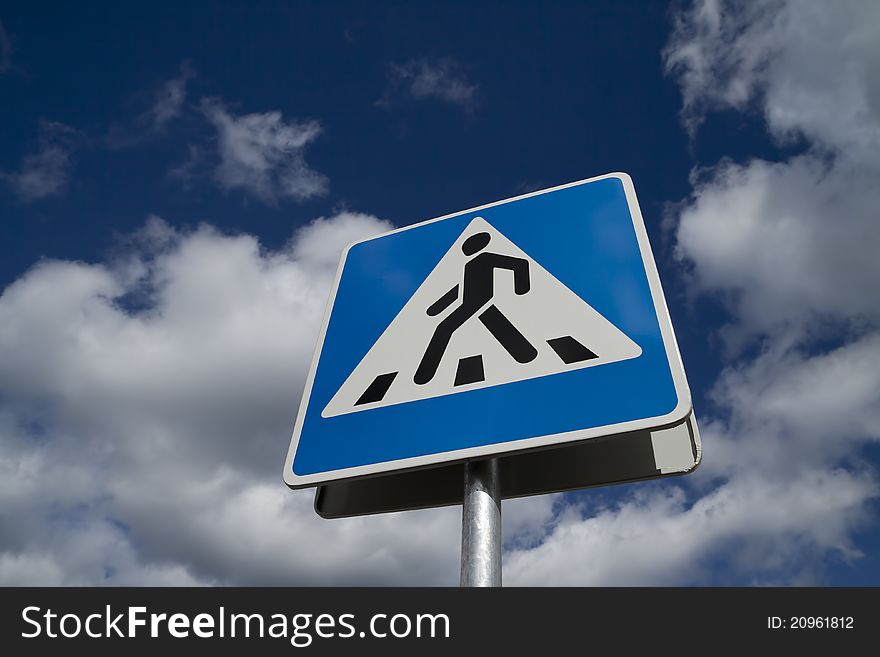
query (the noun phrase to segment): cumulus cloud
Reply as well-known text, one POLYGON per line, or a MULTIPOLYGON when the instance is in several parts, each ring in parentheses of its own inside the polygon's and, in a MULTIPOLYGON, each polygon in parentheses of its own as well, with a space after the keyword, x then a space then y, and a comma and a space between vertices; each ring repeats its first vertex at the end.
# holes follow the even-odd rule
POLYGON ((854 148, 864 153, 876 148, 880 135, 877 125, 880 55, 877 44, 880 21, 880 5, 870 0, 857 0, 831 5, 820 0, 801 2, 782 0, 754 3, 742 0, 699 0, 677 15, 674 31, 664 54, 667 70, 676 77, 682 90, 684 119, 691 129, 697 127, 708 110, 723 109, 759 112, 771 133, 781 140, 804 136, 814 145, 826 144, 835 149, 854 148))
POLYGON ((401 97, 419 100, 433 99, 459 106, 469 111, 473 109, 477 101, 478 85, 471 82, 460 64, 451 58, 418 58, 399 64, 395 63, 390 66, 391 78, 390 86, 380 104, 390 105, 393 98, 401 97))
POLYGON ((861 471, 860 448, 866 444, 880 440, 880 386, 877 381, 880 370, 880 333, 870 332, 864 336, 829 351, 790 349, 785 342, 776 343, 758 357, 727 368, 714 387, 713 396, 719 406, 730 411, 724 421, 716 420, 705 425, 716 458, 705 462, 700 476, 712 478, 760 473, 768 479, 797 477, 801 471, 846 465, 861 471))
POLYGON ((76 146, 78 134, 76 130, 59 122, 43 121, 40 127, 40 133, 36 149, 26 155, 17 171, 0 171, 0 178, 11 188, 20 202, 28 203, 61 194, 67 188, 72 164, 72 156, 76 146))
POLYGON ((304 148, 321 134, 323 128, 318 121, 285 121, 279 111, 234 115, 217 99, 204 99, 201 104, 204 114, 216 130, 219 161, 214 171, 214 180, 221 187, 228 190, 239 190, 267 204, 275 204, 280 200, 292 199, 299 201, 324 195, 328 185, 327 178, 309 167, 304 158, 304 148))
POLYGON ((572 508, 560 516, 552 532, 539 546, 528 550, 513 550, 506 555, 504 567, 507 581, 516 585, 660 586, 665 585, 788 582, 815 583, 816 558, 830 553, 844 560, 861 556, 848 537, 864 521, 864 501, 874 496, 874 481, 842 471, 807 473, 794 480, 773 481, 762 477, 742 477, 691 503, 680 488, 672 487, 646 494, 637 493, 623 504, 583 515, 572 508), (724 568, 709 566, 720 559, 726 564, 724 568))
POLYGON ((854 160, 851 152, 836 151, 832 159, 808 152, 779 163, 755 159, 744 163, 724 162, 695 174, 693 194, 677 217, 677 256, 691 268, 692 292, 721 295, 735 318, 724 334, 734 350, 756 336, 775 336, 785 333, 797 340, 842 325, 855 329, 880 322, 880 302, 873 282, 880 278, 880 263, 876 256, 880 247, 880 223, 876 219, 876 209, 880 203, 880 161, 854 160))

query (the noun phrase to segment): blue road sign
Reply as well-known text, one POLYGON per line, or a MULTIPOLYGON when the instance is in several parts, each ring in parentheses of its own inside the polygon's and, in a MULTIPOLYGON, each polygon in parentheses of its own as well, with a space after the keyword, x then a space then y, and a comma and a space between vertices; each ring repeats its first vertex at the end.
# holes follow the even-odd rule
POLYGON ((652 430, 679 424, 691 414, 691 399, 660 283, 631 179, 625 174, 615 173, 514 198, 417 224, 351 245, 343 256, 299 410, 284 471, 285 483, 294 488, 559 445, 638 430, 652 430))

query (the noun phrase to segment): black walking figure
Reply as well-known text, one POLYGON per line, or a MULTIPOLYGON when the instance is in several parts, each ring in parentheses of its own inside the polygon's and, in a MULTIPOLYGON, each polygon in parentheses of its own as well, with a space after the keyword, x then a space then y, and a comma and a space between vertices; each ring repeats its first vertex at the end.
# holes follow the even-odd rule
MULTIPOLYGON (((461 296, 461 304, 450 314, 438 324, 414 376, 415 384, 426 384, 433 379, 454 332, 483 308, 494 297, 494 269, 510 269, 514 275, 514 290, 517 295, 524 295, 530 290, 529 263, 524 259, 485 251, 465 264, 461 295, 457 284, 427 309, 427 315, 432 316, 440 314, 461 296)), ((537 350, 502 313, 493 303, 477 317, 511 356, 519 363, 528 363, 536 358, 537 350)), ((481 232, 470 236, 462 245, 462 250, 466 256, 471 256, 485 248, 491 239, 489 233, 481 232)))

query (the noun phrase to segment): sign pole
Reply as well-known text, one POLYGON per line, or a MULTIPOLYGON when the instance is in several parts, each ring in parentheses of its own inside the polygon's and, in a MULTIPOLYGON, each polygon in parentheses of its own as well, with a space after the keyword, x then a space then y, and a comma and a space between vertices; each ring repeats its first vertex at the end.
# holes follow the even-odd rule
POLYGON ((485 460, 466 462, 464 466, 464 492, 462 522, 462 539, 460 587, 500 587, 502 582, 501 557, 501 511, 499 465, 497 457, 485 460))

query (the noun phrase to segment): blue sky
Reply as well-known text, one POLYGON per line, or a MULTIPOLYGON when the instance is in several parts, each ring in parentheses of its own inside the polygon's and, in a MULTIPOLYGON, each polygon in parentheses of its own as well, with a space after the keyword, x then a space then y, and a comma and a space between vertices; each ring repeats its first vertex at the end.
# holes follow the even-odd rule
POLYGON ((515 501, 505 505, 506 578, 510 584, 875 584, 879 582, 876 463, 880 404, 877 281, 880 102, 877 8, 870 2, 847 2, 834 15, 821 3, 772 2, 763 13, 746 3, 705 1, 667 5, 658 2, 460 3, 243 3, 76 6, 5 2, 0 8, 0 284, 0 437, 9 487, 0 491, 0 581, 11 583, 362 583, 453 584, 456 580, 458 517, 451 509, 330 522, 313 517, 307 493, 286 491, 278 475, 336 258, 345 243, 391 228, 530 191, 621 169, 632 174, 655 252, 703 431, 705 465, 691 478, 515 501))

